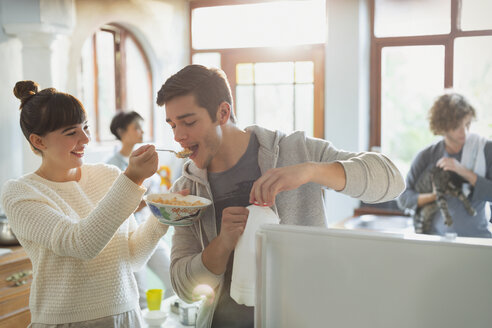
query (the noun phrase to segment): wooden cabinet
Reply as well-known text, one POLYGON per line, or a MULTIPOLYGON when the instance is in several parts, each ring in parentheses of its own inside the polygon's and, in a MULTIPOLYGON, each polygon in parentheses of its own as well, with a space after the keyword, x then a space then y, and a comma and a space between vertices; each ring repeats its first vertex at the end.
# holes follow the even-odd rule
POLYGON ((32 276, 30 273, 32 267, 31 263, 24 250, 21 246, 10 247, 12 252, 4 255, 0 255, 0 328, 23 328, 28 326, 30 322, 29 301, 29 295, 32 276), (18 278, 18 286, 16 284, 15 278, 18 278))

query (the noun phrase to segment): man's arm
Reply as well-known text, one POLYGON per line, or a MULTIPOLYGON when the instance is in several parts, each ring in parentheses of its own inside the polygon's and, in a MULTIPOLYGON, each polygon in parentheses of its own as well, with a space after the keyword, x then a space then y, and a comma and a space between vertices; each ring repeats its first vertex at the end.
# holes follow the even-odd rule
POLYGON ((270 206, 274 203, 275 197, 279 192, 295 189, 308 182, 314 182, 369 203, 384 202, 395 198, 404 190, 405 184, 401 174, 393 163, 383 155, 374 153, 359 153, 346 158, 340 158, 336 161, 330 162, 308 162, 295 165, 272 169, 268 171, 254 183, 250 195, 250 202, 270 206))
POLYGON ((225 272, 228 260, 240 237, 244 231, 249 212, 245 207, 228 207, 223 210, 221 228, 219 235, 209 243, 202 253, 202 261, 206 268, 213 273, 218 275, 225 272))
POLYGON ((280 168, 270 169, 254 183, 250 196, 250 202, 268 206, 272 206, 276 195, 280 192, 295 189, 306 183, 312 182, 320 184, 337 191, 343 190, 346 183, 345 169, 339 162, 325 163, 307 162, 299 164, 280 168))
MULTIPOLYGON (((200 234, 192 227, 187 226, 183 227, 176 226, 172 242, 171 259, 170 272, 173 289, 180 298, 187 302, 193 302, 197 301, 199 296, 196 289, 200 285, 207 285, 214 289, 218 286, 223 277, 222 274, 215 274, 209 270, 202 260, 203 251, 200 234)), ((189 195, 191 186, 187 178, 181 177, 174 184, 170 191, 179 193, 183 195, 189 195)), ((213 217, 213 208, 209 207, 202 210, 201 215, 205 218, 213 217)))

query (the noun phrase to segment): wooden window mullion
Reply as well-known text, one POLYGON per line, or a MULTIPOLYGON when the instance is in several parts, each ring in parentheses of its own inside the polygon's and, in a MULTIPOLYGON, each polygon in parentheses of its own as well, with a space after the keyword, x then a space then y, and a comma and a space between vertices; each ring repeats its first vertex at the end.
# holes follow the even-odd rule
POLYGON ((444 88, 452 88, 453 86, 453 75, 454 68, 453 70, 454 60, 454 38, 450 38, 446 44, 445 47, 445 60, 444 64, 445 68, 444 73, 444 88))
POLYGON ((100 127, 99 112, 98 99, 99 95, 98 82, 98 73, 99 75, 97 56, 97 44, 96 39, 97 37, 95 32, 92 37, 92 44, 93 66, 93 74, 94 78, 93 83, 94 102, 95 128, 95 137, 96 141, 100 141, 100 127))
POLYGON ((120 35, 114 31, 110 30, 113 36, 114 59, 115 85, 115 110, 123 110, 121 99, 121 91, 122 87, 121 82, 121 76, 120 53, 120 35))
POLYGON ((119 80, 120 88, 119 93, 120 103, 121 109, 128 110, 127 94, 126 89, 127 91, 127 67, 126 62, 127 64, 126 58, 127 54, 126 53, 126 40, 128 36, 125 30, 120 30, 119 49, 120 56, 119 57, 119 80))
POLYGON ((444 88, 452 88, 454 84, 453 82, 454 78, 454 67, 453 69, 454 61, 454 43, 455 39, 459 33, 460 29, 460 14, 461 0, 451 0, 451 29, 448 40, 445 45, 445 53, 444 88))

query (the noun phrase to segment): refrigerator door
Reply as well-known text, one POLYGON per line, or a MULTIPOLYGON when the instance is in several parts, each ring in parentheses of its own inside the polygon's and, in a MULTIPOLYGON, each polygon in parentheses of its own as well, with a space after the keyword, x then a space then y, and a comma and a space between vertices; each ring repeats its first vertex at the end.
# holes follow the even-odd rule
POLYGON ((358 328, 362 327, 383 328, 434 328, 491 327, 492 316, 492 241, 488 239, 462 238, 447 240, 437 236, 403 235, 348 230, 278 225, 265 225, 257 232, 257 265, 258 269, 255 316, 255 327, 331 327, 358 328))

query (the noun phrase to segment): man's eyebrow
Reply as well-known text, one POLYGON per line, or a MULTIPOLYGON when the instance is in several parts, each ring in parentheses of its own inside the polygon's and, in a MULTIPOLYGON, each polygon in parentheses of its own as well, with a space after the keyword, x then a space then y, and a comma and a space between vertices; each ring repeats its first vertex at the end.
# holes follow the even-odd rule
MULTIPOLYGON (((194 113, 186 113, 188 114, 184 114, 177 117, 177 120, 180 120, 185 118, 188 117, 195 115, 197 114, 194 113)), ((171 119, 170 118, 166 118, 166 122, 171 122, 171 119)))

